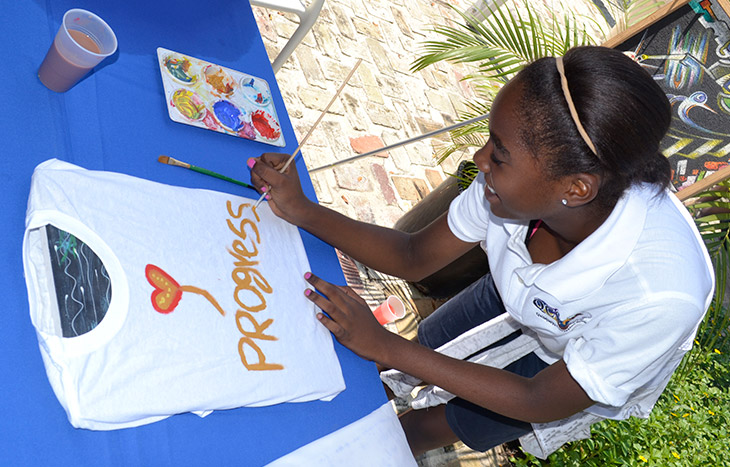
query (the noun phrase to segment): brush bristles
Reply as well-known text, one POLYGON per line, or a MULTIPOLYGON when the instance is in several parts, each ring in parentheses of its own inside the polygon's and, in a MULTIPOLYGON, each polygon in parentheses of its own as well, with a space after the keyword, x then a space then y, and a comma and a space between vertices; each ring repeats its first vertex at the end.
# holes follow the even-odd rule
POLYGON ((168 156, 166 156, 162 155, 158 157, 158 162, 163 163, 168 165, 172 165, 181 167, 186 168, 190 168, 190 164, 180 161, 168 156))

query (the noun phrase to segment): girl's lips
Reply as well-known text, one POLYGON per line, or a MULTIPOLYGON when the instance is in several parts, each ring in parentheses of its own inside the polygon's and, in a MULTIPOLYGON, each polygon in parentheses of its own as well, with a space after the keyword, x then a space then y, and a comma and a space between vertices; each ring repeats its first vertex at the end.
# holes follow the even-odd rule
POLYGON ((496 192, 490 185, 489 183, 485 183, 485 196, 487 200, 491 202, 492 200, 499 199, 499 197, 496 192))

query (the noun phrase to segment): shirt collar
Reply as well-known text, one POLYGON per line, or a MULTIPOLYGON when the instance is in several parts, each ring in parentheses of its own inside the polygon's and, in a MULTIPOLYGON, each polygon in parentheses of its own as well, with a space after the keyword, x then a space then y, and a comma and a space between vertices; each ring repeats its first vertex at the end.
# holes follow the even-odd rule
POLYGON ((534 264, 518 269, 517 273, 527 286, 535 286, 564 302, 572 301, 585 297, 599 288, 620 268, 627 262, 643 230, 647 212, 647 199, 654 195, 655 188, 648 184, 630 188, 619 200, 609 216, 600 227, 562 258, 548 265, 534 264))

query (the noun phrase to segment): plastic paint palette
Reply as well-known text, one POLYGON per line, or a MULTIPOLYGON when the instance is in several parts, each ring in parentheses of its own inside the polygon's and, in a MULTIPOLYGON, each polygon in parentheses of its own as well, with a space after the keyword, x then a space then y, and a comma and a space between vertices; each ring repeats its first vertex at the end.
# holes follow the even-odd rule
POLYGON ((268 83, 259 78, 163 48, 158 48, 157 53, 169 115, 173 121, 253 140, 281 147, 285 144, 268 83))

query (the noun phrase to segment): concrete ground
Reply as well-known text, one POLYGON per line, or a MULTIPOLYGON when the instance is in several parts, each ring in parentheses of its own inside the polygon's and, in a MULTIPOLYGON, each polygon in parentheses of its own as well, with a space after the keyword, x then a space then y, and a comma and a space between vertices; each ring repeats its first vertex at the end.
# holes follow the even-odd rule
MULTIPOLYGON (((276 76, 298 138, 303 138, 360 57, 363 61, 328 114, 315 130, 302 150, 303 158, 310 169, 422 134, 454 123, 465 100, 474 96, 472 87, 460 81, 467 71, 464 67, 441 63, 419 72, 411 72, 410 67, 424 41, 435 38, 432 28, 446 24, 455 16, 445 2, 418 0, 327 0, 317 22, 276 76)), ((470 158, 470 154, 460 154, 440 165, 436 164, 434 147, 439 141, 425 140, 405 147, 311 174, 320 203, 353 218, 390 227, 453 172, 461 158, 470 158)), ((419 316, 417 308, 426 313, 439 304, 402 281, 370 271, 342 257, 343 267, 348 280, 374 307, 391 293, 402 297, 410 310, 407 317, 388 328, 407 336, 413 336, 419 316)), ((485 453, 476 453, 459 443, 444 449, 432 451, 418 459, 421 466, 486 466, 509 465, 500 449, 485 453)), ((295 15, 254 7, 259 28, 270 57, 275 57, 299 23, 295 15)), ((458 0, 447 2, 462 9, 470 6, 472 2, 458 0)))

